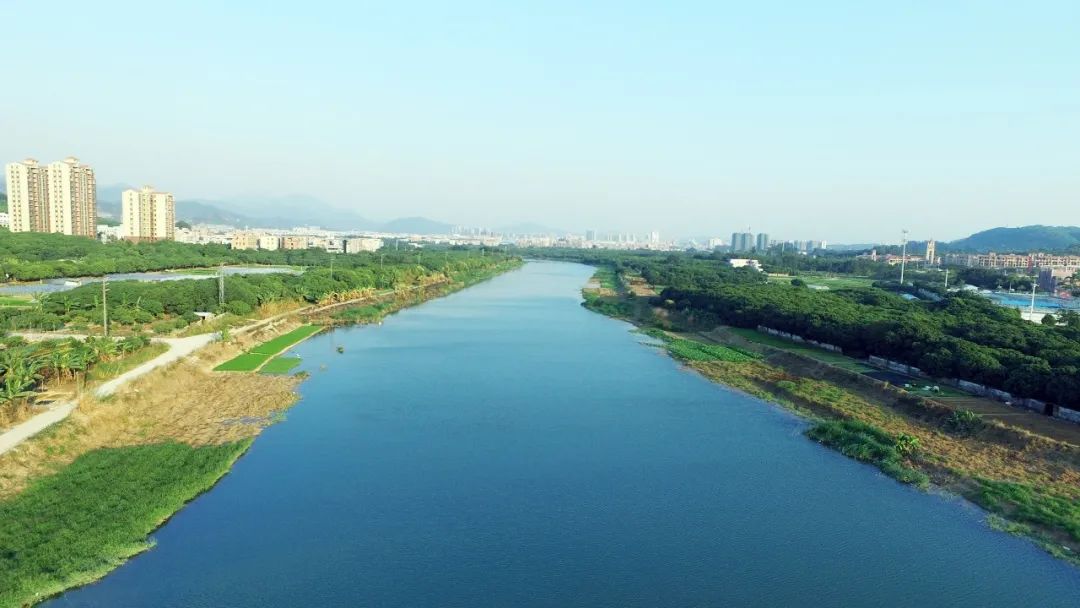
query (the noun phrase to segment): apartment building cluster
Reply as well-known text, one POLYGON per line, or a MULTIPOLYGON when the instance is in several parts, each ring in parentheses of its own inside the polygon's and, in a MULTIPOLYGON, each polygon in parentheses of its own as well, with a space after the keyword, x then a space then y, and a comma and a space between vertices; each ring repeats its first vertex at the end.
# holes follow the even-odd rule
POLYGON ((1045 253, 1007 254, 991 253, 981 254, 948 254, 945 260, 952 264, 973 267, 1005 269, 1033 270, 1047 268, 1060 269, 1073 272, 1080 271, 1080 255, 1060 255, 1045 253))
POLYGON ((234 249, 243 250, 264 250, 268 251, 281 250, 323 249, 332 253, 356 253, 376 251, 382 247, 384 243, 383 239, 364 236, 346 237, 342 238, 316 235, 288 234, 276 234, 240 231, 232 233, 229 245, 234 249))
POLYGON ((7 164, 5 172, 9 211, 9 229, 13 232, 46 232, 97 238, 97 224, 96 183, 93 169, 72 156, 43 166, 34 158, 7 164))
MULTIPOLYGON (((33 158, 6 164, 5 173, 9 211, 7 215, 7 227, 13 232, 44 232, 97 238, 103 227, 98 225, 98 207, 96 177, 93 168, 74 157, 43 165, 33 158)), ((175 205, 172 193, 156 192, 150 185, 139 190, 131 189, 123 191, 121 200, 122 224, 111 236, 137 241, 171 240, 175 238, 175 205)))

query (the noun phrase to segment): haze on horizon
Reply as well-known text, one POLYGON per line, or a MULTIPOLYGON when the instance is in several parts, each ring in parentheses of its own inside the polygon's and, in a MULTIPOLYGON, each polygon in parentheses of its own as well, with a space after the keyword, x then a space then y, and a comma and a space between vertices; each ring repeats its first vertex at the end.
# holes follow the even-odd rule
POLYGON ((542 6, 489 2, 345 3, 188 2, 171 8, 135 1, 39 3, 11 0, 0 5, 6 60, 0 110, 0 157, 5 163, 31 156, 47 162, 74 154, 96 168, 99 185, 151 183, 182 198, 222 199, 302 193, 375 219, 419 215, 453 223, 494 226, 529 220, 580 232, 590 228, 722 237, 747 226, 780 238, 895 242, 904 226, 914 239, 952 239, 995 225, 1080 224, 1080 2, 928 2, 898 3, 819 2, 546 3, 542 6))

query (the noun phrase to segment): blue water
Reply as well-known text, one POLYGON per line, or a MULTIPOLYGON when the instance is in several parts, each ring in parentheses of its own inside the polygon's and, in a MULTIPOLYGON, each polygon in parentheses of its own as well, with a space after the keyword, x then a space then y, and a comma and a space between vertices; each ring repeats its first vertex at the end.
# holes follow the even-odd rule
MULTIPOLYGON (((1035 299, 1035 310, 1043 312, 1054 312, 1069 309, 1080 311, 1080 299, 1072 298, 1061 298, 1053 296, 1037 295, 1035 299)), ((1031 305, 1031 294, 1013 294, 1001 292, 983 294, 1000 305, 1027 311, 1031 305)))
POLYGON ((762 402, 710 383, 644 344, 628 325, 581 309, 579 292, 592 270, 571 264, 531 263, 522 270, 395 315, 380 326, 345 329, 316 337, 296 348, 311 375, 286 421, 267 430, 220 484, 180 513, 155 535, 158 545, 99 582, 51 601, 50 607, 318 607, 828 606, 1078 606, 1080 570, 1050 557, 1026 541, 988 529, 980 512, 959 500, 915 491, 803 438, 803 422, 762 402))

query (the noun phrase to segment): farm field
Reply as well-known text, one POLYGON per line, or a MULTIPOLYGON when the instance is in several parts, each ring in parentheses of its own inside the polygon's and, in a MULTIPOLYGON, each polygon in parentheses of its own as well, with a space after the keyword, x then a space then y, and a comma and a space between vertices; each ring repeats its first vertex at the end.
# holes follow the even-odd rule
POLYGON ((268 361, 288 348, 322 330, 322 326, 316 325, 304 325, 287 333, 262 343, 249 351, 231 359, 217 366, 214 371, 245 372, 256 371, 268 361))

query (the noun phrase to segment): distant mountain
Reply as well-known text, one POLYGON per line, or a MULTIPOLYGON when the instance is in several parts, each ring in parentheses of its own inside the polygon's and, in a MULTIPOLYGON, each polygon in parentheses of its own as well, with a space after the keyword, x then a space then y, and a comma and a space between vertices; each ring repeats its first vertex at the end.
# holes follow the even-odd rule
POLYGON ((860 243, 852 244, 834 244, 830 243, 826 249, 830 251, 843 251, 845 252, 870 250, 880 245, 868 243, 858 244, 860 243))
POLYGON ((947 243, 947 248, 951 251, 978 252, 1008 252, 1057 251, 1080 247, 1080 227, 1033 225, 1013 228, 1005 227, 995 228, 976 233, 968 237, 947 243))
POLYGON ((449 234, 453 229, 453 225, 446 223, 437 221, 422 217, 408 217, 388 221, 378 229, 383 232, 410 234, 449 234))
MULTIPOLYGON (((421 217, 410 217, 395 219, 385 223, 369 219, 350 210, 335 207, 317 198, 302 194, 287 194, 275 196, 246 195, 224 200, 202 199, 181 199, 176 201, 176 218, 195 224, 216 224, 237 227, 287 229, 302 226, 316 226, 323 229, 340 231, 363 230, 412 234, 449 234, 454 225, 421 217)), ((119 218, 121 214, 120 204, 122 191, 134 187, 127 184, 113 184, 97 187, 98 210, 101 216, 119 218)))

